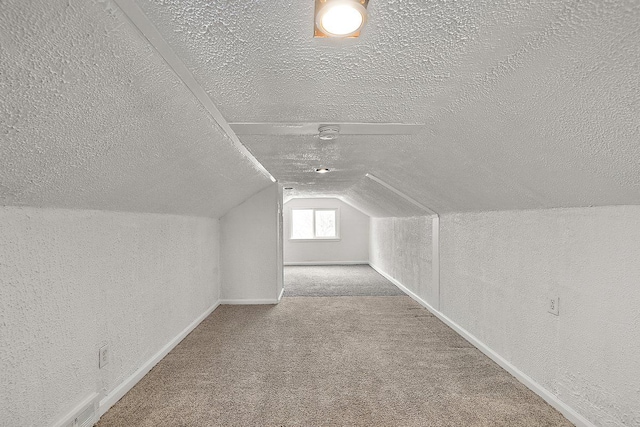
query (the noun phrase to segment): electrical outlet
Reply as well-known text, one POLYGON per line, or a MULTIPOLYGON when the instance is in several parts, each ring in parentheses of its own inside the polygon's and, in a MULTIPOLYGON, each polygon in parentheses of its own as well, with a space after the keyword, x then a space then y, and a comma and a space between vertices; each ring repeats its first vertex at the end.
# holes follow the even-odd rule
POLYGON ((110 354, 108 345, 105 345, 99 349, 99 367, 100 369, 107 365, 109 362, 109 358, 110 354))
POLYGON ((552 314, 558 316, 559 316, 559 297, 551 297, 553 298, 548 298, 547 303, 548 303, 548 307, 547 311, 552 314))

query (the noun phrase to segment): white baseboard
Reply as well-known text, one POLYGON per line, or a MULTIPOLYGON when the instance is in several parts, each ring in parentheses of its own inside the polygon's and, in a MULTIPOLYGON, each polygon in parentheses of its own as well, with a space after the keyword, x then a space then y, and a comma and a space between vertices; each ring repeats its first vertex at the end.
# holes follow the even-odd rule
POLYGON ((280 302, 283 296, 285 290, 284 287, 283 288, 280 293, 278 297, 278 302, 280 302))
POLYGON ((98 418, 103 415, 134 386, 161 360, 194 329, 218 307, 222 303, 218 301, 197 318, 174 338, 146 362, 128 378, 101 400, 98 409, 98 418))
POLYGON ((285 262, 284 265, 287 266, 302 266, 325 265, 368 265, 370 261, 309 261, 305 262, 285 262))
POLYGON ((572 408, 560 400, 557 396, 546 389, 486 345, 473 335, 442 313, 434 308, 424 300, 395 279, 371 263, 370 265, 373 269, 386 278, 409 296, 428 310, 491 359, 565 416, 570 421, 578 427, 596 427, 596 426, 572 408))
POLYGON ((221 305, 260 305, 262 304, 269 305, 278 304, 280 299, 224 299, 219 301, 221 305))
POLYGON ((66 427, 74 424, 75 420, 83 423, 77 425, 94 425, 98 420, 96 414, 96 410, 98 407, 98 403, 100 396, 97 392, 93 392, 57 422, 53 424, 53 427, 66 427), (86 420, 76 420, 79 418, 85 418, 81 416, 83 413, 87 414, 86 420))

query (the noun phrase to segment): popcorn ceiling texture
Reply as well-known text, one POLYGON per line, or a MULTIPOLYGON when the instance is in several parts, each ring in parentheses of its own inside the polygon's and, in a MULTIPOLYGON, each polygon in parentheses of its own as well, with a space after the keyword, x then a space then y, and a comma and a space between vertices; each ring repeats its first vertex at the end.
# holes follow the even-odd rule
POLYGON ((110 1, 24 1, 3 1, 0 17, 0 67, 2 71, 0 95, 0 205, 18 205, 164 213, 219 217, 230 208, 270 183, 232 144, 190 92, 145 40, 132 27, 117 7, 110 1))
MULTIPOLYGON (((640 63, 640 5, 636 0, 531 2, 495 1, 459 2, 371 2, 369 21, 361 38, 345 40, 311 38, 313 2, 271 1, 140 0, 141 7, 230 121, 310 121, 419 122, 427 125, 422 134, 410 136, 343 136, 328 144, 310 136, 245 136, 241 140, 282 183, 296 187, 292 195, 344 194, 369 171, 438 212, 627 204, 640 204, 640 125, 640 88, 635 84, 640 63), (317 166, 328 166, 335 171, 320 177, 312 171, 317 166)), ((111 1, 6 1, 0 21, 3 79, 0 101, 0 204, 81 208, 202 215, 218 217, 269 183, 248 160, 237 151, 200 104, 111 1)))
POLYGON ((345 194, 345 199, 372 217, 412 217, 428 215, 432 213, 426 211, 378 183, 370 179, 365 177, 352 187, 345 194))
POLYGON ((541 3, 520 7, 507 1, 454 2, 388 1, 370 2, 367 27, 359 39, 313 39, 314 2, 281 0, 266 2, 242 0, 232 2, 197 0, 143 0, 138 3, 190 69, 194 70, 227 117, 237 121, 286 121, 295 117, 317 117, 321 120, 366 121, 424 120, 425 104, 417 111, 413 109, 419 101, 440 92, 454 78, 451 66, 458 61, 472 58, 478 70, 488 69, 498 55, 517 49, 526 38, 519 26, 525 24, 531 30, 548 24, 565 8, 561 2, 541 3), (477 63, 470 46, 485 53, 485 59, 477 63))
POLYGON ((372 1, 369 6, 370 18, 361 38, 345 40, 312 38, 313 1, 271 1, 139 0, 139 4, 206 89, 229 121, 311 121, 414 122, 427 124, 422 134, 411 136, 343 136, 329 144, 311 136, 243 136, 242 141, 277 179, 296 188, 291 195, 343 194, 369 171, 438 212, 519 209, 640 203, 640 88, 637 84, 640 56, 640 4, 636 0, 590 1, 372 1), (320 177, 312 171, 322 165, 336 170, 320 177))
POLYGON ((219 297, 220 285, 218 277, 219 237, 218 220, 167 215, 6 207, 0 210, 0 426, 50 426, 93 392, 108 394, 214 303, 219 297), (98 371, 98 349, 104 344, 110 345, 110 363, 98 371))
POLYGON ((637 281, 640 276, 640 206, 449 214, 441 217, 441 311, 458 324, 597 426, 640 426, 640 314, 640 288, 637 281), (547 297, 560 296, 559 317, 547 313, 547 297))

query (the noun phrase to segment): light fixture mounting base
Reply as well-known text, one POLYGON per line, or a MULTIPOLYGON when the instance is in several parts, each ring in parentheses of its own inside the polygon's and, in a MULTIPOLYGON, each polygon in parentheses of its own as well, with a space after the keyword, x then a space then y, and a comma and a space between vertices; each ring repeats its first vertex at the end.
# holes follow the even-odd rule
POLYGON ((336 125, 321 125, 318 129, 318 135, 320 140, 328 141, 337 139, 340 131, 340 127, 336 125))

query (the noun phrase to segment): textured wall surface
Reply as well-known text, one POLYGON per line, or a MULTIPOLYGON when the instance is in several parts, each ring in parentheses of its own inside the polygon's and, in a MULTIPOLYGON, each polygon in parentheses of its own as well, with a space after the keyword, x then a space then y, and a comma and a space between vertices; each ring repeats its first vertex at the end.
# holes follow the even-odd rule
POLYGON ((334 198, 292 199, 285 204, 284 228, 285 236, 285 263, 322 262, 362 262, 367 263, 369 259, 369 217, 357 209, 342 201, 334 198), (291 212, 292 208, 339 208, 340 241, 296 241, 290 239, 291 227, 291 212))
POLYGON ((640 3, 636 0, 588 1, 565 0, 551 1, 480 0, 474 1, 371 1, 368 22, 360 39, 313 39, 313 1, 274 1, 138 0, 141 7, 209 93, 229 121, 316 122, 391 122, 426 123, 423 133, 414 136, 346 135, 328 143, 313 136, 280 136, 246 135, 241 139, 282 184, 292 184, 298 197, 344 192, 369 171, 437 212, 473 211, 596 205, 640 204, 639 130, 640 90, 637 80, 640 57, 640 3), (322 165, 334 171, 319 177, 313 169, 322 165))
POLYGON ((98 212, 25 208, 0 208, 0 384, 0 424, 4 426, 49 426, 91 393, 109 393, 214 303, 219 295, 218 262, 218 222, 212 219, 166 215, 98 212), (98 370, 98 348, 104 344, 110 345, 110 364, 98 370))
POLYGON ((433 306, 437 307, 438 290, 432 279, 432 217, 427 216, 419 217, 393 218, 371 218, 370 227, 370 264, 394 278, 410 290, 433 306))
POLYGON ((230 208, 270 183, 232 144, 204 108, 161 58, 127 21, 127 17, 110 1, 60 0, 14 1, 2 1, 0 20, 0 205, 19 205, 183 214, 218 217, 230 208))
POLYGON ((279 224, 278 201, 282 195, 277 184, 273 184, 232 209, 220 219, 221 235, 220 243, 221 283, 221 292, 223 300, 276 300, 282 288, 282 278, 280 261, 283 257, 277 253, 281 248, 278 241, 280 228, 279 224))
POLYGON ((441 220, 441 311, 515 366, 598 426, 640 426, 640 296, 640 207, 636 206, 444 215, 441 220), (559 317, 547 313, 547 297, 560 296, 559 317))

